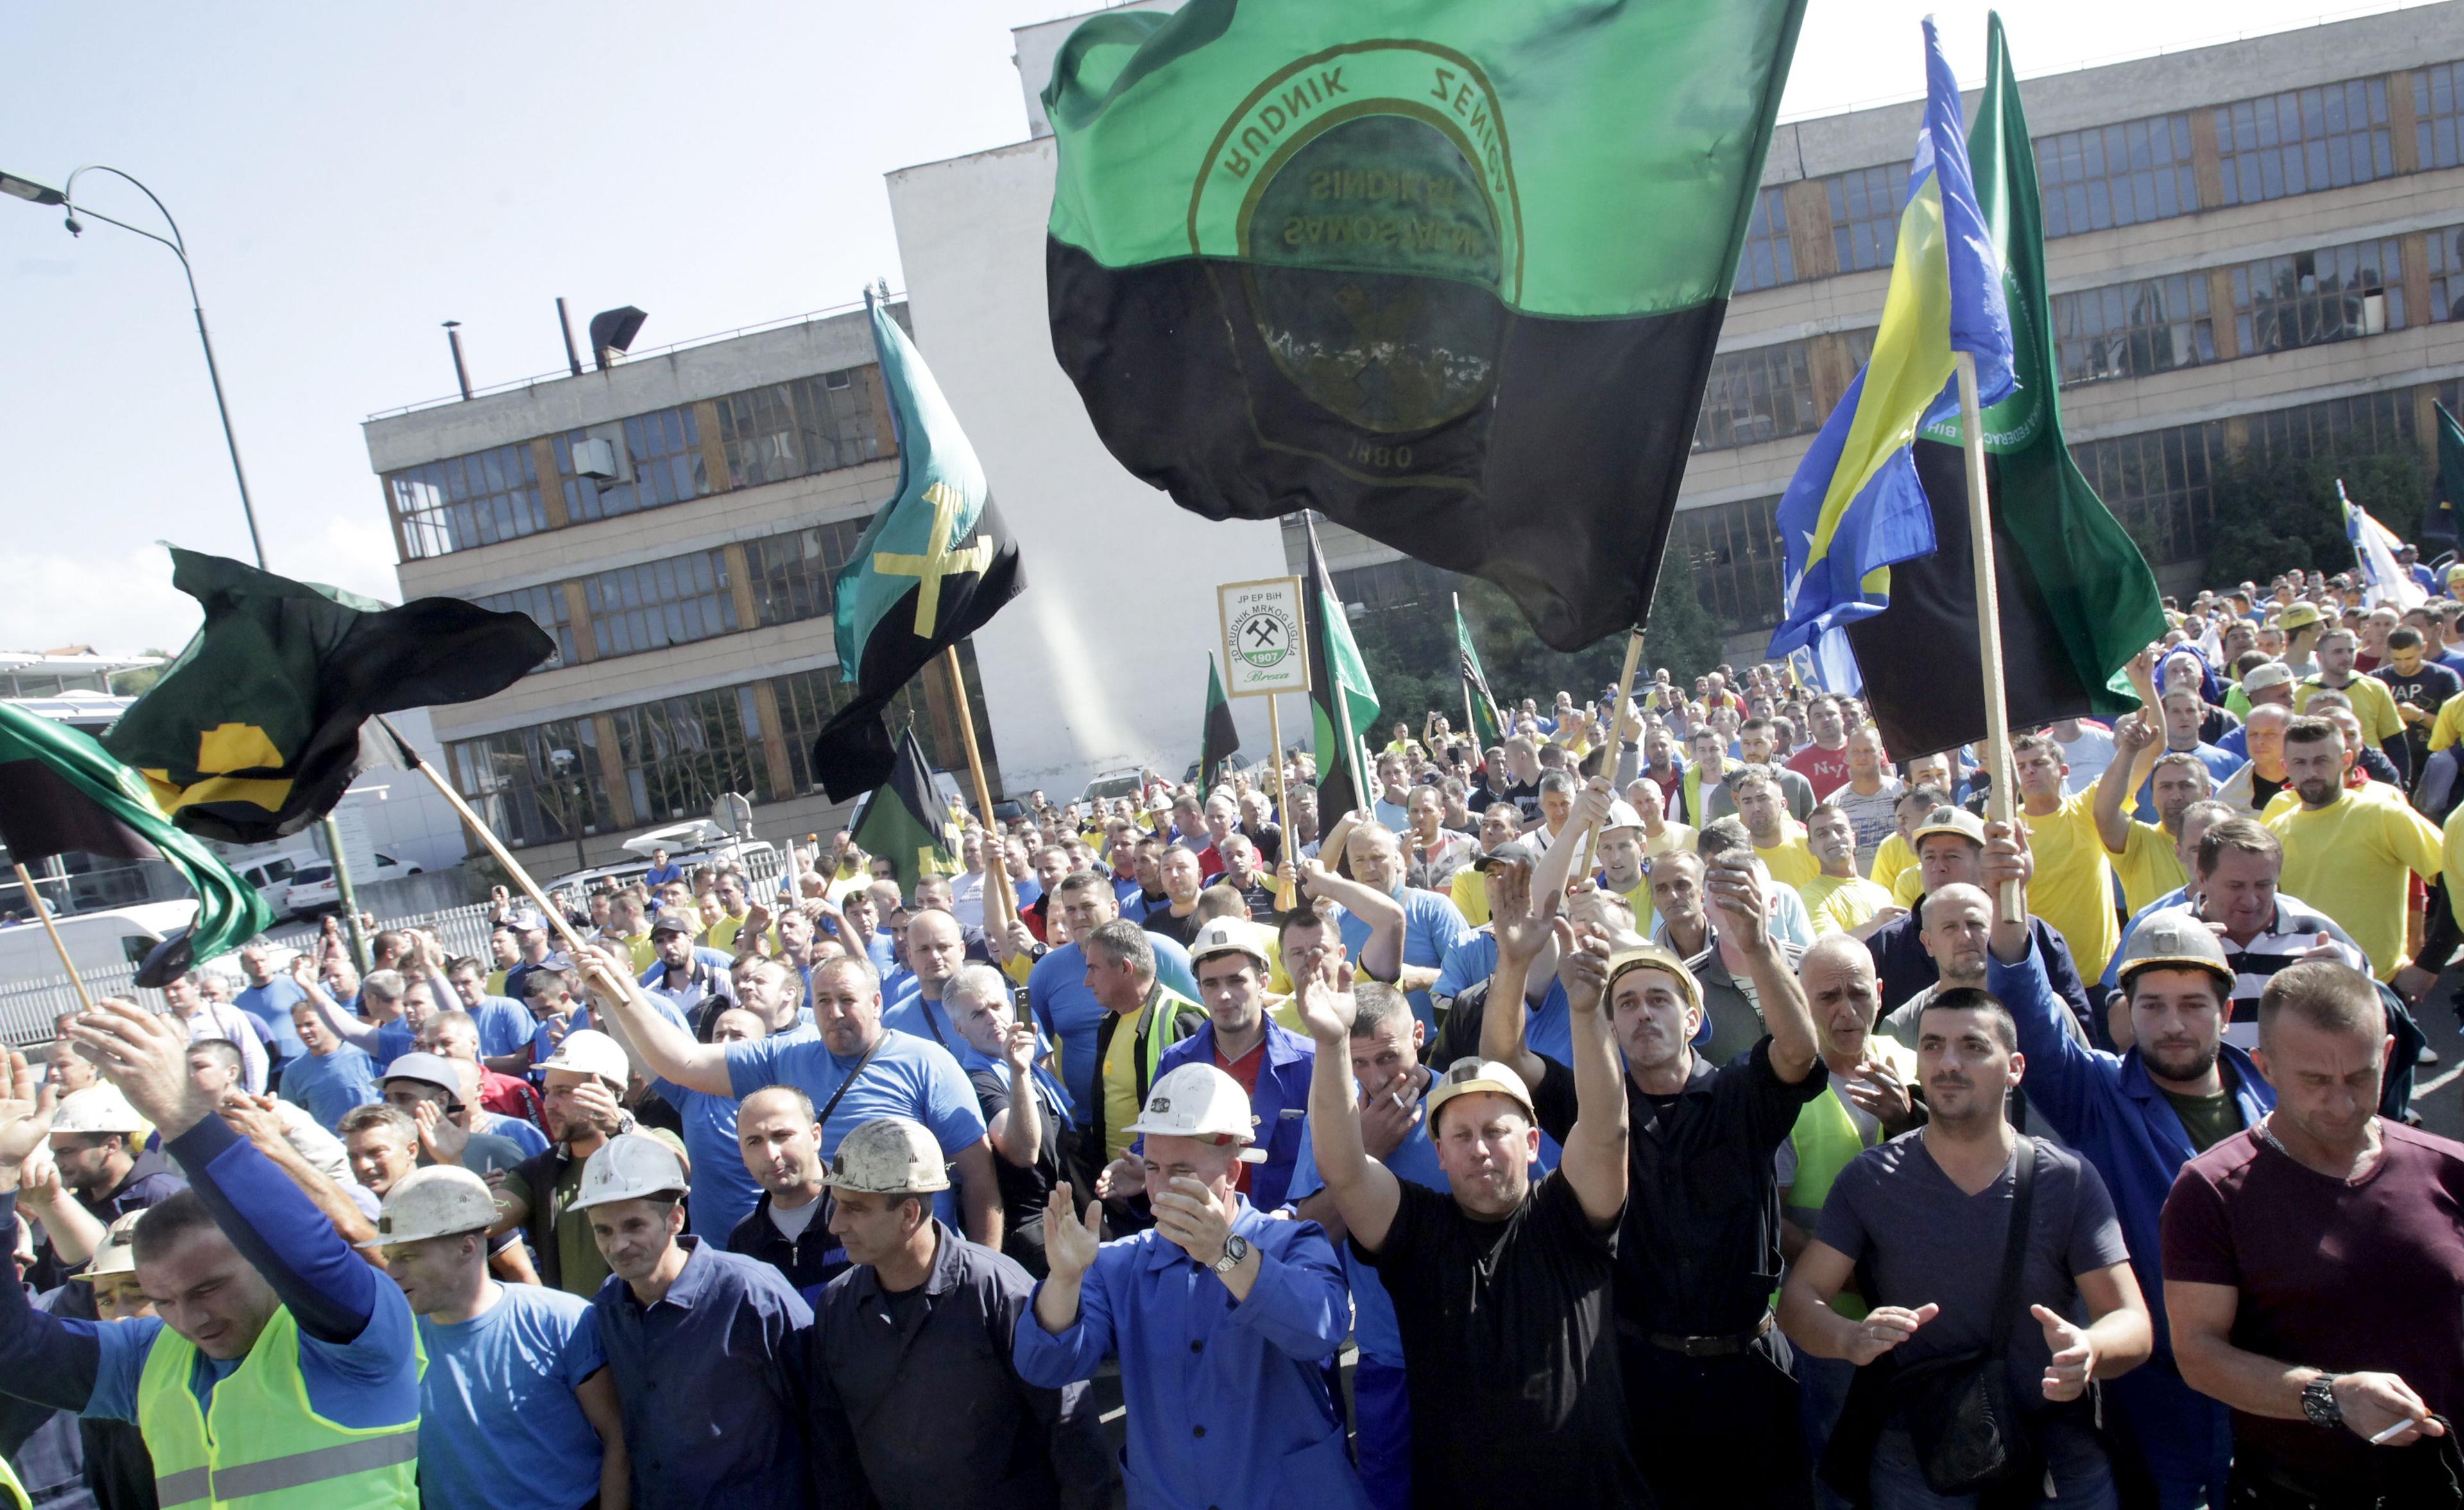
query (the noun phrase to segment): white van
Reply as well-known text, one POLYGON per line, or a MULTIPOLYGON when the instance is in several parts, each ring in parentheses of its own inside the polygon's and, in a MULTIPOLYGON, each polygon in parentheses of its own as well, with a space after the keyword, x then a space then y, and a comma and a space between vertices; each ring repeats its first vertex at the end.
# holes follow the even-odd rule
MULTIPOLYGON (((107 974, 115 983, 125 980, 128 969, 141 962, 163 938, 192 922, 197 908, 193 899, 142 904, 55 918, 55 926, 80 973, 107 974)), ((49 936, 37 922, 0 929, 0 984, 60 976, 65 973, 49 936)))
POLYGON ((295 875, 301 867, 323 863, 324 857, 312 847, 285 851, 253 862, 235 870, 241 879, 255 889, 279 919, 290 914, 289 899, 295 875))

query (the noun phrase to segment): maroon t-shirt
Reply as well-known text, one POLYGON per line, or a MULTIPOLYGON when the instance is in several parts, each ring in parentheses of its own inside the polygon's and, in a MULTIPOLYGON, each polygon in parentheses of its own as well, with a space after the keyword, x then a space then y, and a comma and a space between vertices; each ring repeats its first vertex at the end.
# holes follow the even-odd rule
POLYGON ((1849 778, 1850 773, 1845 743, 1839 750, 1830 752, 1817 744, 1810 744, 1786 761, 1787 767, 1805 777, 1817 802, 1825 800, 1849 778))
MULTIPOLYGON (((2232 1345, 2270 1359, 2340 1372, 2385 1371, 2401 1376, 2434 1412, 2453 1420, 2464 1412, 2464 1355, 2455 1320, 2464 1313, 2464 1145, 2381 1119, 2382 1155, 2368 1172, 2350 1184, 2315 1172, 2244 1130, 2184 1165, 2162 1213, 2162 1263, 2165 1281, 2229 1285, 2240 1292, 2232 1345)), ((2325 1432, 2303 1421, 2256 1417, 2233 1412, 2235 1439, 2294 1467, 2327 1474, 2356 1471, 2376 1451, 2351 1431, 2325 1432)))

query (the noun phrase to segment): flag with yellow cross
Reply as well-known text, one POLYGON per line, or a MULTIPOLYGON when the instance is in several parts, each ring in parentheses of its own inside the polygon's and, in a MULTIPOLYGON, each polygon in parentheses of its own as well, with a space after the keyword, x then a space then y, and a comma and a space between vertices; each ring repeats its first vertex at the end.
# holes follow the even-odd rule
POLYGON ((842 680, 852 685, 847 700, 816 738, 814 771, 832 800, 844 800, 883 784, 896 757, 881 711, 926 665, 979 628, 1025 585, 1017 549, 991 500, 983 468, 927 366, 886 303, 867 295, 883 385, 890 402, 902 468, 898 489, 867 528, 835 581, 835 646, 842 680))

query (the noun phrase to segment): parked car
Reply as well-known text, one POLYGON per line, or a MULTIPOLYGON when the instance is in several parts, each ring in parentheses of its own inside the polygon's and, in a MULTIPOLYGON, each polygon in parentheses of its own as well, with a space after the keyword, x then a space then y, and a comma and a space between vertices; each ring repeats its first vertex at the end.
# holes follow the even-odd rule
MULTIPOLYGON (((289 916, 302 920, 339 910, 339 888, 330 860, 319 855, 312 864, 301 864, 290 875, 287 907, 289 916)), ((354 886, 423 873, 421 867, 378 851, 375 855, 376 865, 373 874, 353 874, 354 886)))
POLYGON ((292 882, 302 866, 322 864, 324 860, 321 854, 310 847, 282 852, 252 863, 236 870, 240 878, 253 887, 277 917, 289 915, 292 882))
POLYGON ((1100 774, 1088 782, 1079 799, 1086 804, 1127 797, 1136 798, 1142 790, 1142 770, 1132 767, 1100 774))
POLYGON ((775 846, 765 841, 736 837, 708 820, 693 820, 650 830, 625 842, 622 847, 635 858, 561 875, 546 884, 549 889, 583 896, 606 886, 621 886, 642 879, 650 868, 653 849, 667 848, 671 861, 690 874, 698 866, 729 862, 748 869, 772 867, 759 864, 756 858, 775 854, 775 846))

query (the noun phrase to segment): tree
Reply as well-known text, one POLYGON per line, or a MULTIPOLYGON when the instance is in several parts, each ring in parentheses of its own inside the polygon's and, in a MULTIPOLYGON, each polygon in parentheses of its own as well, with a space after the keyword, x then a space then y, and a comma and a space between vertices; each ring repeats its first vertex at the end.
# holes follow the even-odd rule
POLYGON ((2266 580, 2284 572, 2316 569, 2331 573, 2351 569, 2354 556, 2336 499, 2335 483, 2341 476, 2349 496, 2400 536, 2409 537, 2417 528, 2429 480, 2420 456, 2409 448, 2371 452, 2355 452, 2301 458, 2247 453, 2217 469, 2211 483, 2221 515, 2205 576, 2211 581, 2266 580))

